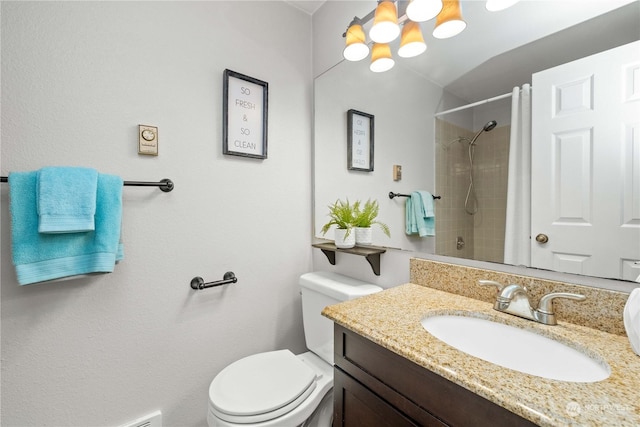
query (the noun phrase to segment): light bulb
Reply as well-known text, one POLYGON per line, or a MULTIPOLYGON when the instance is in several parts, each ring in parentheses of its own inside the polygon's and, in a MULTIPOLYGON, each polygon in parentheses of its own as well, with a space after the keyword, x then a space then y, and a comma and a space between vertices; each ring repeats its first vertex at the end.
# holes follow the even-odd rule
POLYGON ((374 22, 372 27, 369 32, 369 35, 372 40, 377 43, 387 43, 396 39, 400 33, 400 28, 397 22, 397 12, 395 4, 390 1, 386 0, 379 3, 375 11, 374 22))
POLYGON ((493 12, 502 10, 512 6, 514 4, 518 2, 520 0, 487 0, 486 5, 485 4, 486 9, 493 12))
POLYGON ((398 55, 405 58, 413 57, 419 55, 425 51, 427 47, 424 41, 420 26, 417 22, 407 21, 403 27, 400 47, 398 51, 398 55))
POLYGON ((423 22, 431 19, 437 16, 442 9, 443 5, 442 0, 412 0, 407 7, 406 12, 407 17, 412 21, 417 22, 423 22))
POLYGON ((370 70, 374 72, 383 72, 387 71, 392 68, 396 64, 392 57, 390 48, 388 44, 377 43, 373 45, 372 53, 372 57, 370 66, 370 70))
POLYGON ((443 9, 437 17, 436 26, 433 32, 433 36, 436 38, 441 39, 453 37, 463 31, 466 27, 466 23, 462 18, 459 0, 443 0, 443 9))
POLYGON ((364 59, 369 53, 369 48, 366 43, 364 31, 360 24, 353 24, 348 29, 346 35, 346 46, 343 52, 344 58, 350 61, 358 61, 364 59))

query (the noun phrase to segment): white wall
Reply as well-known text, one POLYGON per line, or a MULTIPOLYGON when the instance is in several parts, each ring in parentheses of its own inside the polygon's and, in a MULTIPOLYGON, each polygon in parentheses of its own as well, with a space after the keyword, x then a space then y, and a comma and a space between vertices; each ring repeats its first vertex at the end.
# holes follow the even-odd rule
POLYGON ((295 352, 304 351, 297 277, 312 268, 311 241, 310 157, 312 84, 310 16, 282 2, 228 2, 2 2, 2 141, 1 174, 37 169, 46 165, 88 166, 132 180, 172 179, 177 187, 169 194, 155 188, 124 187, 124 234, 126 258, 109 276, 19 287, 11 263, 8 185, 1 185, 2 408, 2 426, 115 426, 161 408, 165 426, 205 426, 208 385, 217 372, 232 361, 254 352, 288 348, 295 352), (222 155, 222 74, 225 67, 269 82, 269 158, 263 161, 222 155), (159 126, 159 157, 137 155, 137 124, 159 126), (236 272, 238 284, 195 292, 188 285, 193 276, 218 281, 228 269, 236 272))

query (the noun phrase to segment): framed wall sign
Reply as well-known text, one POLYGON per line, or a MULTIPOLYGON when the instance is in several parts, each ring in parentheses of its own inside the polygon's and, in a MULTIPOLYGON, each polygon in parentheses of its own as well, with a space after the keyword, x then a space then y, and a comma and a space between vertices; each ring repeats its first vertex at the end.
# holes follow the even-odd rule
POLYGON ((223 154, 233 155, 263 159, 267 159, 268 83, 230 70, 225 68, 223 79, 223 154))
POLYGON ((374 171, 374 117, 373 115, 350 109, 347 114, 348 158, 348 170, 370 171, 374 171))

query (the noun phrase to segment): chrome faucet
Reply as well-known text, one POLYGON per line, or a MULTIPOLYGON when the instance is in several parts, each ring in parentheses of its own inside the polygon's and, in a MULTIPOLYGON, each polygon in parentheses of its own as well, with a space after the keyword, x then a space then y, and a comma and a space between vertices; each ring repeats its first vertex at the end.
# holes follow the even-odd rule
POLYGON ((553 300, 556 298, 564 298, 583 301, 587 298, 584 295, 560 292, 546 294, 540 299, 537 310, 532 308, 529 299, 526 288, 516 284, 503 285, 497 282, 488 280, 479 280, 480 286, 494 286, 499 290, 494 305, 495 310, 507 313, 548 325, 557 325, 556 317, 553 311, 553 300))

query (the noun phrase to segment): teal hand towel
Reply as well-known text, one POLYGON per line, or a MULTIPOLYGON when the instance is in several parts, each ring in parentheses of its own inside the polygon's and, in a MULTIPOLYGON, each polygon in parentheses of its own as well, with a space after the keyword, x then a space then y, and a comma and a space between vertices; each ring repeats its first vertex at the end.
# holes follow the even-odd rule
POLYGON ((422 203, 420 211, 416 211, 417 213, 416 217, 418 225, 418 233, 420 237, 431 236, 435 236, 435 219, 434 200, 432 195, 426 191, 418 191, 422 203), (423 216, 418 217, 419 213, 423 216))
POLYGON ((44 167, 37 172, 37 209, 39 217, 38 229, 39 233, 70 233, 90 231, 95 229, 95 219, 98 172, 92 168, 70 167, 44 167))
POLYGON ((413 202, 411 197, 408 197, 405 203, 405 231, 407 235, 417 234, 418 231, 417 226, 415 219, 415 212, 413 206, 413 202))
POLYGON ((405 231, 407 235, 417 234, 422 237, 435 235, 435 218, 433 202, 433 197, 429 192, 423 191, 414 191, 407 200, 405 206, 405 231))
POLYGON ((12 256, 19 284, 23 285, 73 276, 95 273, 105 273, 112 272, 116 262, 123 256, 119 246, 122 215, 122 178, 112 175, 98 174, 95 219, 95 230, 81 233, 45 234, 38 232, 37 196, 37 172, 19 172, 9 174, 12 245, 12 256))

